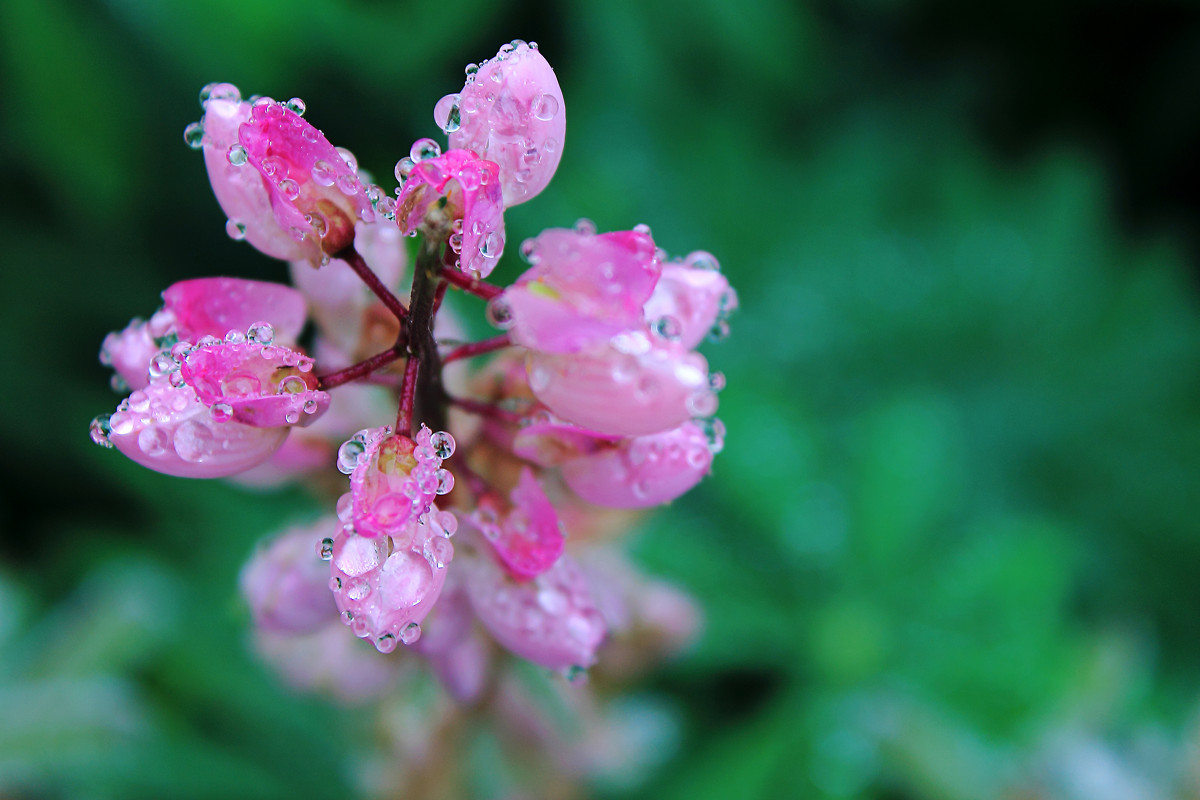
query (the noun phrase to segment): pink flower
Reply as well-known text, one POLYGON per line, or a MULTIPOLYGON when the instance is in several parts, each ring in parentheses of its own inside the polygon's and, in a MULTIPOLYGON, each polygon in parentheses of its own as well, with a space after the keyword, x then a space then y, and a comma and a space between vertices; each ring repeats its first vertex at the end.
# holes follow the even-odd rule
POLYGON ((120 333, 110 333, 102 343, 100 361, 114 368, 122 380, 133 389, 144 388, 149 381, 148 370, 153 356, 180 341, 196 341, 205 336, 224 337, 229 330, 244 331, 263 320, 270 321, 273 338, 280 344, 293 344, 306 321, 305 298, 293 288, 279 284, 234 278, 195 278, 176 283, 162 293, 164 305, 146 322, 135 319, 120 333))
POLYGON ((312 360, 284 347, 271 344, 273 333, 267 324, 252 325, 247 334, 231 330, 225 342, 206 336, 195 346, 183 341, 153 357, 149 384, 120 403, 115 414, 92 421, 92 438, 98 443, 113 447, 139 463, 162 473, 184 477, 223 477, 245 471, 265 461, 281 445, 291 425, 314 420, 328 407, 329 395, 316 389, 316 378, 311 374, 312 360))
POLYGON ((645 328, 644 306, 651 297, 662 270, 652 237, 638 231, 623 231, 596 235, 588 229, 548 229, 521 247, 532 266, 496 301, 508 306, 501 314, 511 318, 510 335, 515 342, 534 350, 555 353, 577 352, 623 332, 645 328))
POLYGON ((511 507, 502 511, 492 496, 481 498, 477 509, 469 518, 471 523, 482 532, 510 573, 519 580, 532 578, 548 570, 562 554, 564 539, 560 523, 553 507, 530 469, 526 468, 521 471, 517 485, 511 493, 511 507))
POLYGON ((415 441, 402 434, 392 434, 390 427, 361 431, 341 446, 338 456, 338 468, 350 475, 353 528, 358 535, 368 537, 401 535, 410 523, 430 510, 436 495, 448 493, 453 486, 453 476, 440 465, 454 450, 454 439, 444 432, 433 434, 423 425, 415 441))
POLYGON ((562 92, 552 69, 537 49, 521 41, 502 46, 494 58, 484 62, 473 73, 470 67, 467 81, 460 94, 443 97, 435 108, 435 121, 449 136, 450 147, 472 150, 482 157, 499 164, 504 206, 512 206, 530 199, 542 191, 552 178, 560 161, 565 132, 565 111, 562 92))
POLYGON ((561 423, 539 420, 520 429, 513 444, 515 453, 543 466, 560 466, 565 483, 581 498, 597 505, 616 508, 644 508, 669 502, 690 490, 710 471, 714 449, 720 450, 720 442, 710 443, 702 427, 691 420, 667 432, 619 439, 561 423))
MULTIPOLYGON (((459 265, 462 270, 482 279, 492 272, 505 247, 503 216, 504 207, 496 164, 480 158, 468 150, 454 149, 438 156, 435 143, 425 141, 434 148, 429 156, 416 161, 404 180, 396 205, 396 220, 401 230, 408 235, 436 218, 442 224, 452 226, 454 231, 449 240, 450 247, 460 256, 459 265), (447 197, 447 205, 434 217, 430 208, 441 197, 447 197)), ((412 151, 418 156, 422 142, 417 142, 412 151)))
MULTIPOLYGON (((455 553, 449 538, 457 526, 454 515, 433 508, 424 516, 410 518, 400 527, 391 527, 388 535, 371 538, 353 533, 353 525, 346 525, 330 543, 331 589, 344 623, 360 638, 369 638, 381 652, 392 652, 398 642, 413 644, 421 634, 420 624, 438 599, 445 581, 447 567, 455 553)), ((339 507, 344 523, 351 518, 351 503, 342 500, 339 507)))
MULTIPOLYGON (((724 275, 718 271, 716 259, 706 252, 698 251, 688 255, 683 262, 671 262, 663 268, 662 275, 644 309, 646 317, 657 331, 674 338, 682 347, 691 349, 698 345, 735 310, 738 304, 736 292, 732 289, 724 275)), ((717 339, 723 335, 718 327, 717 339)))
POLYGON ((263 630, 291 633, 312 633, 331 622, 337 612, 328 588, 329 568, 318 556, 318 548, 323 537, 338 529, 339 521, 331 517, 322 519, 312 525, 291 529, 260 548, 243 568, 239 581, 242 594, 250 608, 256 625, 263 630))
POLYGON ((375 221, 375 213, 368 189, 358 177, 353 156, 332 146, 324 136, 292 109, 303 109, 296 100, 284 105, 266 97, 250 103, 242 102, 235 86, 222 84, 206 87, 205 114, 201 122, 206 164, 216 197, 231 222, 227 228, 233 238, 244 238, 267 255, 287 260, 307 259, 316 263, 353 243, 355 223, 375 221))
POLYGON ((388 659, 381 659, 376 652, 357 639, 347 636, 343 627, 334 622, 312 633, 294 634, 259 629, 254 638, 254 647, 260 657, 281 673, 285 682, 296 690, 310 692, 325 692, 347 705, 363 704, 383 697, 394 685, 397 675, 396 664, 388 659))
POLYGON ((551 669, 585 668, 594 663, 597 648, 603 640, 606 632, 604 619, 596 607, 583 572, 570 557, 563 555, 552 567, 531 580, 519 582, 492 560, 485 557, 473 558, 461 565, 467 570, 466 589, 475 612, 493 637, 513 653, 551 669))

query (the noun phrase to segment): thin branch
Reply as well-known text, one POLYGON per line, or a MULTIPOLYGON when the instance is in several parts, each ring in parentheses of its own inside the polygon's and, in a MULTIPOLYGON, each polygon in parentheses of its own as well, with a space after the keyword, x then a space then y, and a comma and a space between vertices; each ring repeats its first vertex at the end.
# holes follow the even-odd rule
POLYGON ((390 348, 355 364, 340 370, 318 377, 318 388, 328 390, 346 383, 366 378, 375 371, 403 357, 405 353, 404 347, 399 343, 390 348))
POLYGON ((484 340, 463 344, 452 349, 445 354, 442 359, 444 364, 459 360, 489 353, 511 346, 512 342, 507 333, 484 340))
POLYGON ((448 268, 442 271, 442 276, 445 281, 459 289, 488 301, 504 292, 503 288, 471 277, 455 268, 448 268))
POLYGON ((406 364, 400 391, 399 407, 395 429, 398 434, 408 436, 412 435, 413 412, 415 403, 420 360, 417 354, 411 354, 406 364))

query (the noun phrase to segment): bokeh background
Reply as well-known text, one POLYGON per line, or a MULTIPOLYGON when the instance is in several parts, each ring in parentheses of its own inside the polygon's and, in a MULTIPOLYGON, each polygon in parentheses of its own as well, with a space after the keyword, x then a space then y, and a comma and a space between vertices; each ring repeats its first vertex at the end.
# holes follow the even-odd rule
MULTIPOLYGON (((515 37, 538 41, 563 85, 571 126, 558 175, 543 196, 508 213, 511 242, 586 215, 606 230, 647 222, 668 251, 712 250, 742 297, 732 336, 706 352, 728 378, 720 413, 731 433, 711 479, 641 525, 632 549, 645 568, 687 586, 703 604, 708 625, 692 651, 655 672, 636 692, 657 732, 637 771, 588 787, 599 798, 1139 799, 1200 796, 1200 205, 1200 11, 1185 1, 956 3, 952 0, 689 0, 409 3, 375 0, 4 0, 0 5, 0 241, 4 241, 0 357, 5 372, 0 559, 0 797, 355 797, 374 732, 362 712, 287 692, 248 652, 236 572, 256 541, 312 505, 301 491, 267 495, 151 474, 88 442, 87 421, 116 403, 95 355, 103 334, 155 309, 161 289, 180 278, 216 274, 283 280, 284 267, 227 238, 200 159, 181 140, 203 83, 228 79, 248 92, 306 99, 311 120, 382 179, 415 138, 433 134, 432 103, 461 85, 462 68, 515 37)), ((502 279, 521 266, 510 251, 502 279)))

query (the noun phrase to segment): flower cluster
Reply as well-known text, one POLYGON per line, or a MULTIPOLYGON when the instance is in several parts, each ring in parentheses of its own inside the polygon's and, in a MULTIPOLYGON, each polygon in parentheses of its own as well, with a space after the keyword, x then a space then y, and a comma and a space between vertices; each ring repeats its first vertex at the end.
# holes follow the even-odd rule
POLYGON ((154 470, 183 477, 229 477, 254 486, 300 479, 325 492, 333 465, 349 479, 327 502, 331 513, 262 547, 243 572, 242 587, 259 629, 259 649, 297 685, 326 687, 347 700, 372 696, 392 679, 386 660, 350 646, 358 636, 386 654, 403 645, 461 702, 475 702, 502 678, 505 651, 577 680, 596 663, 602 642, 636 662, 621 635, 640 630, 641 652, 665 652, 693 627, 696 613, 679 593, 635 574, 610 543, 628 524, 630 511, 669 502, 702 481, 723 444, 724 428, 713 416, 724 380, 695 348, 725 335, 737 298, 712 255, 701 251, 673 260, 656 245, 647 226, 600 234, 590 222, 546 230, 519 247, 528 269, 508 288, 485 282, 506 249, 504 211, 541 193, 558 167, 565 135, 565 105, 555 74, 536 47, 517 40, 468 72, 464 88, 439 100, 433 113, 450 146, 419 139, 394 168, 399 187, 391 195, 304 118, 304 102, 243 97, 231 84, 211 84, 202 91, 203 118, 185 129, 185 141, 201 152, 230 236, 290 265, 294 287, 233 278, 187 280, 166 289, 160 310, 105 338, 100 360, 115 369, 114 387, 130 393, 113 414, 94 419, 91 437, 154 470), (441 300, 450 288, 478 298, 498 336, 471 342, 441 300), (310 319, 316 331, 306 350, 297 343, 310 319), (411 274, 407 299, 394 292, 411 274))

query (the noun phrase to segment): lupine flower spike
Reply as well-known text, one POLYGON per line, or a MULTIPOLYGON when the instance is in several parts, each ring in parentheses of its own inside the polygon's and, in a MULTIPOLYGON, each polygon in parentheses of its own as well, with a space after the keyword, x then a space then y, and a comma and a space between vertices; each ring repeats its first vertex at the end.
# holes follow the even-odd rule
POLYGON ((374 185, 349 151, 332 145, 308 119, 303 101, 248 98, 229 83, 212 83, 201 92, 202 118, 185 129, 186 143, 200 151, 229 236, 290 264, 294 286, 231 278, 185 280, 164 290, 162 308, 105 338, 100 354, 125 400, 92 422, 92 439, 151 469, 179 477, 231 477, 256 486, 304 479, 324 516, 261 545, 241 575, 241 589, 254 618, 256 650, 296 687, 329 692, 343 702, 365 702, 393 688, 401 672, 385 654, 402 648, 431 670, 457 703, 482 704, 500 725, 534 713, 512 682, 514 664, 523 658, 580 684, 590 671, 619 675, 681 646, 698 625, 696 607, 677 589, 637 576, 614 544, 638 511, 673 501, 704 480, 723 445, 725 428, 714 416, 725 379, 696 348, 726 335, 737 297, 712 254, 699 250, 674 260, 656 244, 647 226, 601 233, 589 221, 547 229, 518 248, 529 268, 507 288, 485 282, 507 251, 503 211, 546 190, 559 164, 566 133, 565 101, 556 76, 536 45, 515 41, 468 71, 464 87, 437 102, 433 120, 449 140, 419 139, 395 164, 396 192, 374 185), (499 335, 463 342, 463 325, 441 301, 450 289, 470 295, 499 335))

